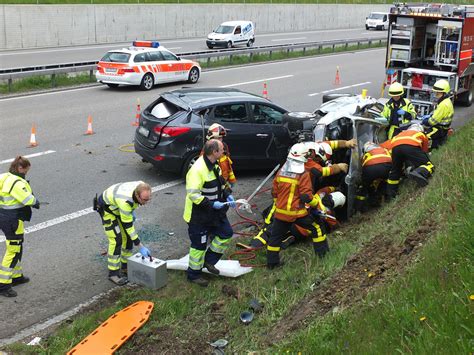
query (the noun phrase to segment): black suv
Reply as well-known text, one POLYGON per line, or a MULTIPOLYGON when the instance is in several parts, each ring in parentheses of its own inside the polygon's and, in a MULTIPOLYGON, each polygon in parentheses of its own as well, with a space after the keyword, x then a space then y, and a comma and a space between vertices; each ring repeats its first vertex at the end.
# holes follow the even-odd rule
POLYGON ((227 129, 225 141, 229 146, 235 169, 265 169, 285 160, 289 148, 295 141, 295 135, 290 131, 287 110, 259 96, 235 89, 223 88, 209 88, 207 89, 184 89, 165 92, 142 112, 139 125, 135 134, 135 150, 143 159, 163 171, 185 174, 199 155, 203 145, 203 139, 210 124, 219 123, 227 129))

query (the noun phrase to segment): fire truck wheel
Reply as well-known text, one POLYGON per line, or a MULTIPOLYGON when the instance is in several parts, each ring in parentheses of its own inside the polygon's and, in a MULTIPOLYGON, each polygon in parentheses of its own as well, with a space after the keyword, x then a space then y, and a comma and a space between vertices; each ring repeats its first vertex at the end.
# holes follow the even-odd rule
POLYGON ((143 90, 147 91, 152 89, 154 85, 154 79, 151 73, 146 73, 143 77, 140 85, 140 89, 143 90))
POLYGON ((460 105, 467 107, 471 106, 472 105, 473 97, 472 91, 468 91, 458 96, 457 101, 460 105))

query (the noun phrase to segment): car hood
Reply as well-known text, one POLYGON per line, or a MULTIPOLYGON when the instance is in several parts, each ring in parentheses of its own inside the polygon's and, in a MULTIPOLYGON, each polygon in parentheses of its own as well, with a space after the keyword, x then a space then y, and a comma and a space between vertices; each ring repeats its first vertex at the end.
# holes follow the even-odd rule
POLYGON ((208 36, 209 39, 216 40, 222 40, 226 39, 229 35, 223 34, 210 33, 208 36))
POLYGON ((349 114, 355 113, 358 106, 360 107, 364 107, 369 104, 373 104, 378 101, 374 98, 367 96, 364 98, 360 95, 355 95, 353 96, 343 96, 325 103, 320 106, 319 110, 325 113, 336 112, 341 112, 349 114))

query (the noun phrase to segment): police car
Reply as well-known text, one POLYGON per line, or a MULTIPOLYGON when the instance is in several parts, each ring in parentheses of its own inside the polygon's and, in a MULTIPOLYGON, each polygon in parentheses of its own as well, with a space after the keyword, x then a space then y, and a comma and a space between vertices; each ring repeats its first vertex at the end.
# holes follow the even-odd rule
POLYGON ((150 90, 156 84, 180 81, 187 81, 192 84, 196 83, 199 79, 201 71, 200 65, 196 62, 178 57, 155 41, 134 41, 132 47, 119 50, 111 50, 100 60, 97 67, 96 76, 97 81, 113 88, 118 87, 118 85, 138 85, 143 90, 150 90))

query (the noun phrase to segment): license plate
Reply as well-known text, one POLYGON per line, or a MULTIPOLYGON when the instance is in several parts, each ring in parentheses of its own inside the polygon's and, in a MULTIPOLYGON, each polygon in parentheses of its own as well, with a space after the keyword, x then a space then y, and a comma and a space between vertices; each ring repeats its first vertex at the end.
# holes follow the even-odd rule
POLYGON ((213 43, 213 45, 217 43, 215 42, 211 42, 212 45, 213 43))
POLYGON ((107 73, 116 73, 117 69, 115 68, 106 68, 105 71, 107 73))
POLYGON ((148 137, 149 135, 149 130, 146 128, 142 126, 140 126, 138 132, 145 137, 148 137))

